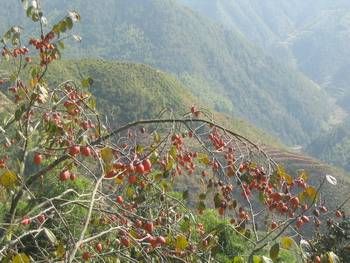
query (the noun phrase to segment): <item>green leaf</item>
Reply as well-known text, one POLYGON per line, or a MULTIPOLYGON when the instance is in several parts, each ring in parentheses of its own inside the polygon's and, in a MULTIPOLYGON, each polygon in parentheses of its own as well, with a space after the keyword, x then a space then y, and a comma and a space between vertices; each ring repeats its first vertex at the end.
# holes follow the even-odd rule
POLYGON ((263 263, 263 260, 261 256, 253 256, 253 263, 263 263))
POLYGON ((53 26, 52 31, 57 34, 61 33, 60 32, 60 24, 57 24, 53 26))
POLYGON ((177 155, 177 151, 176 146, 173 145, 170 149, 169 151, 169 155, 174 159, 176 159, 177 155))
POLYGON ((199 203, 198 201, 197 208, 199 211, 202 211, 206 209, 206 206, 204 202, 202 201, 200 201, 199 203))
POLYGON ((142 154, 144 152, 145 148, 143 146, 139 145, 137 145, 135 150, 137 154, 142 154))
POLYGON ((166 169, 164 170, 169 171, 173 169, 175 165, 175 161, 171 158, 170 157, 167 163, 166 168, 166 169))
POLYGON ((31 17, 32 15, 32 13, 34 8, 35 7, 31 6, 26 10, 26 13, 27 17, 31 17))
POLYGON ((199 196, 200 201, 201 200, 205 200, 206 198, 206 193, 201 193, 199 196))
POLYGON ((37 9, 33 9, 32 14, 31 12, 31 17, 33 22, 38 22, 40 20, 40 16, 39 13, 37 9))
POLYGON ((20 108, 16 110, 15 115, 15 119, 16 121, 20 120, 21 117, 25 110, 25 106, 23 103, 20 108))
POLYGON ((249 239, 251 236, 251 230, 250 229, 246 229, 244 233, 244 236, 249 239))
POLYGON ((241 256, 235 256, 233 260, 233 263, 244 263, 244 258, 241 256))
POLYGON ((73 21, 72 18, 68 17, 65 19, 66 25, 69 30, 72 29, 73 25, 73 21))
POLYGON ((82 80, 81 83, 83 88, 87 88, 91 86, 93 83, 93 79, 90 77, 87 78, 82 80))
POLYGON ((217 193, 214 197, 214 202, 215 208, 219 208, 221 206, 222 200, 219 193, 217 193))
POLYGON ((12 37, 12 44, 14 45, 18 45, 19 43, 20 38, 20 34, 21 33, 17 32, 13 34, 12 37))
POLYGON ((59 24, 59 28, 60 32, 64 33, 67 29, 67 25, 65 20, 61 21, 59 24))
POLYGON ((58 44, 58 46, 62 49, 66 48, 65 47, 65 45, 63 41, 59 41, 58 44))
POLYGON ((272 260, 276 260, 278 257, 280 249, 280 247, 278 243, 277 243, 273 245, 270 250, 270 256, 272 260))
POLYGON ((22 253, 15 255, 12 259, 11 263, 30 263, 30 259, 26 254, 22 253))
POLYGON ((189 196, 189 192, 190 191, 186 190, 184 192, 183 190, 182 197, 184 200, 187 200, 189 196))

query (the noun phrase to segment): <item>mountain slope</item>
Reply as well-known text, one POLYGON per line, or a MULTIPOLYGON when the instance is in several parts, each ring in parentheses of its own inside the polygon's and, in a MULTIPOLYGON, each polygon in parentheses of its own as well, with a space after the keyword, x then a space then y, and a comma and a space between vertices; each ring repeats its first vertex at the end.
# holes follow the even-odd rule
POLYGON ((307 151, 314 156, 333 165, 337 166, 342 167, 348 171, 350 171, 350 119, 348 118, 344 123, 333 129, 330 132, 323 135, 316 139, 308 146, 307 151))
MULTIPOLYGON (((313 83, 296 71, 275 61, 253 46, 239 33, 233 30, 228 30, 218 25, 171 0, 142 0, 129 1, 123 0, 98 2, 91 0, 58 1, 58 0, 42 2, 54 18, 62 12, 62 6, 79 10, 83 17, 81 26, 77 30, 83 37, 82 45, 70 53, 79 56, 101 57, 109 59, 120 59, 145 63, 174 74, 202 101, 218 111, 234 114, 244 118, 289 143, 306 143, 325 126, 330 114, 329 109, 333 108, 326 95, 313 83)), ((0 11, 0 14, 6 17, 8 12, 0 11)))
POLYGON ((216 120, 231 129, 255 141, 277 146, 281 146, 280 142, 271 136, 254 127, 245 121, 216 112, 211 109, 206 107, 194 97, 188 91, 175 77, 143 64, 138 64, 88 59, 82 60, 71 60, 56 62, 48 73, 48 78, 57 83, 66 79, 73 79, 78 81, 83 77, 91 77, 94 81, 91 90, 97 101, 97 108, 101 110, 109 119, 110 124, 119 126, 126 123, 140 119, 157 118, 160 112, 166 109, 179 116, 189 111, 191 105, 195 105, 201 109, 208 110, 214 114, 216 120))
POLYGON ((326 0, 314 1, 310 0, 274 1, 244 0, 181 0, 186 4, 215 20, 238 31, 248 39, 257 44, 269 53, 274 55, 284 62, 295 66, 320 85, 332 96, 338 99, 339 104, 349 110, 350 106, 349 100, 350 96, 350 78, 348 77, 350 72, 349 51, 348 45, 350 38, 350 2, 345 0, 326 0))

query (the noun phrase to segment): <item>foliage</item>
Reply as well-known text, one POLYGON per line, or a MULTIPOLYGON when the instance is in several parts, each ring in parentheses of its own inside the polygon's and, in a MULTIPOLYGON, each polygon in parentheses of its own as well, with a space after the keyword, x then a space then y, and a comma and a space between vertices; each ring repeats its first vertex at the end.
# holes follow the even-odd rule
POLYGON ((320 256, 322 258, 320 259, 330 257, 330 252, 335 252, 335 255, 338 255, 340 262, 348 262, 350 259, 350 255, 348 251, 349 250, 350 228, 350 223, 349 219, 345 219, 339 222, 335 222, 330 220, 328 223, 330 226, 326 234, 322 234, 318 236, 310 242, 310 246, 316 256, 320 256))
POLYGON ((350 120, 348 117, 343 124, 339 125, 327 133, 323 135, 316 139, 308 146, 307 151, 318 158, 325 161, 329 163, 343 168, 348 171, 350 171, 350 130, 349 132, 350 124, 350 120))

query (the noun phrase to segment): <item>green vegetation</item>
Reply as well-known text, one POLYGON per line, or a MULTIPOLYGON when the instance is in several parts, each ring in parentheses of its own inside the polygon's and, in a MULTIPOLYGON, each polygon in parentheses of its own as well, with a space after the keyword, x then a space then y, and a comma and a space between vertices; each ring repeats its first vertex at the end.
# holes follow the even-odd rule
POLYGON ((350 25, 350 6, 349 1, 337 0, 303 1, 305 0, 283 1, 238 0, 234 1, 226 0, 181 0, 182 2, 214 20, 238 31, 249 40, 261 47, 267 52, 284 63, 293 65, 326 90, 331 97, 335 97, 341 105, 349 111, 350 107, 349 101, 350 67, 349 61, 350 53, 348 46, 349 40, 348 30, 350 25))
POLYGON ((173 111, 177 115, 181 115, 187 113, 193 104, 205 111, 209 111, 214 115, 216 120, 238 133, 243 134, 254 141, 275 146, 283 146, 276 138, 260 130, 241 119, 217 112, 203 105, 203 103, 195 98, 175 77, 148 66, 142 64, 138 64, 97 60, 77 60, 61 61, 54 64, 48 74, 53 84, 58 83, 66 79, 71 79, 79 81, 90 76, 94 82, 91 89, 97 100, 97 108, 109 118, 109 123, 113 126, 119 126, 128 122, 140 119, 155 118, 164 110, 173 111))
MULTIPOLYGON (((235 31, 226 29, 218 25, 171 0, 137 0, 132 2, 123 0, 98 2, 90 0, 60 1, 44 1, 44 7, 51 12, 50 17, 57 17, 62 11, 62 4, 81 11, 83 22, 76 30, 83 38, 82 44, 76 48, 72 48, 68 54, 76 56, 95 57, 133 61, 149 64, 162 70, 175 74, 199 100, 216 110, 241 117, 289 143, 306 143, 325 127, 332 107, 324 93, 313 83, 296 71, 275 61, 253 46, 240 34, 235 31)), ((9 3, 0 11, 1 17, 7 17, 8 9, 15 10, 9 3)))
POLYGON ((350 119, 348 118, 343 124, 330 131, 330 132, 321 136, 315 140, 308 146, 307 151, 320 159, 336 166, 342 167, 348 171, 350 171, 350 119))

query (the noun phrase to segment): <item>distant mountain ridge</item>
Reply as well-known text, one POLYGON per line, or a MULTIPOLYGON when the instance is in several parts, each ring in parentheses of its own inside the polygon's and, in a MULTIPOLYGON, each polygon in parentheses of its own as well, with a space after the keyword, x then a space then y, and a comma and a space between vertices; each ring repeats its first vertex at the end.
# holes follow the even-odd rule
MULTIPOLYGON (((322 129, 327 127, 328 119, 333 108, 325 93, 301 74, 289 67, 277 62, 249 43, 243 35, 233 29, 227 29, 212 22, 208 19, 181 5, 178 1, 166 0, 137 0, 131 1, 121 0, 100 2, 89 0, 59 1, 43 1, 44 8, 50 11, 53 22, 63 12, 62 7, 79 10, 82 16, 82 23, 76 30, 84 38, 80 47, 71 49, 70 55, 85 57, 97 57, 138 62, 147 64, 176 75, 195 96, 215 110, 241 117, 289 143, 306 144, 322 129)), ((0 16, 9 18, 10 10, 17 10, 6 2, 4 9, 0 10, 0 16)))

